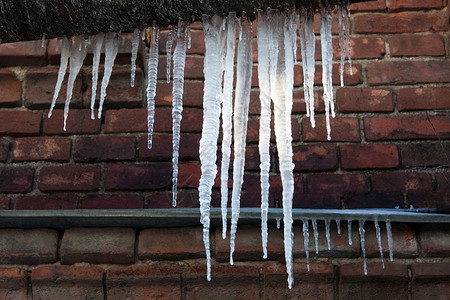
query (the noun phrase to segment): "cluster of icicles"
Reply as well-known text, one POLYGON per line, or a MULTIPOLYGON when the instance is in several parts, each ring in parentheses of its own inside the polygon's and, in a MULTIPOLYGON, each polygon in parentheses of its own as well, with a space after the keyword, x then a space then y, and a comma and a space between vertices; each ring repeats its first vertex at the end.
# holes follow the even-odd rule
MULTIPOLYGON (((227 16, 204 16, 202 21, 206 48, 204 66, 203 126, 199 149, 202 173, 198 188, 203 234, 207 260, 207 279, 210 280, 210 206, 212 189, 217 172, 217 147, 220 124, 222 120, 221 203, 224 239, 227 230, 228 180, 232 139, 234 140, 233 183, 231 201, 230 264, 232 264, 236 232, 240 209, 240 198, 244 172, 246 137, 252 73, 252 23, 244 14, 239 18, 231 11, 227 16), (233 88, 237 31, 239 32, 237 52, 235 97, 233 102, 233 88)), ((267 242, 268 228, 267 224, 269 192, 271 102, 273 102, 274 126, 283 191, 282 196, 285 257, 289 289, 293 284, 292 255, 293 241, 292 220, 292 206, 294 183, 292 155, 291 113, 293 96, 294 66, 297 61, 297 37, 300 37, 306 111, 314 128, 314 94, 315 52, 314 9, 293 9, 282 12, 277 10, 257 11, 258 74, 261 107, 259 140, 261 189, 261 220, 263 257, 267 259, 267 242)), ((106 91, 120 43, 120 33, 113 32, 89 37, 79 36, 58 40, 57 47, 61 47, 61 62, 54 94, 48 117, 52 114, 70 59, 70 68, 64 112, 64 126, 65 131, 74 82, 90 46, 93 52, 91 118, 95 118, 94 111, 101 51, 104 44, 105 60, 97 118, 101 118, 106 91)), ((170 82, 173 59, 173 201, 175 207, 177 199, 178 159, 186 50, 190 48, 191 41, 189 24, 181 20, 177 26, 173 26, 166 41, 167 63, 167 82, 170 82), (172 47, 176 40, 176 45, 172 55, 172 47)), ((334 106, 332 82, 332 26, 331 7, 322 7, 319 11, 321 19, 322 81, 323 85, 327 133, 330 140, 330 114, 334 118, 334 106)), ((152 147, 156 87, 157 81, 159 28, 153 23, 149 50, 147 88, 148 126, 148 149, 152 147)), ((342 86, 346 49, 351 72, 349 25, 349 2, 344 0, 337 7, 339 34, 339 45, 341 50, 340 77, 342 86)), ((145 33, 136 28, 132 37, 131 87, 134 86, 137 53, 140 37, 145 38, 145 33)), ((306 256, 309 262, 308 243, 308 220, 303 220, 303 228, 306 256)), ((364 258, 364 221, 360 220, 359 229, 364 258)), ((389 246, 392 260, 392 241, 390 223, 386 221, 389 246)), ((317 253, 317 220, 311 220, 313 225, 317 253)), ((330 249, 329 233, 330 220, 325 220, 328 244, 330 249)), ((375 222, 380 250, 381 244, 378 222, 375 222)), ((349 243, 351 244, 351 221, 349 221, 349 243)))

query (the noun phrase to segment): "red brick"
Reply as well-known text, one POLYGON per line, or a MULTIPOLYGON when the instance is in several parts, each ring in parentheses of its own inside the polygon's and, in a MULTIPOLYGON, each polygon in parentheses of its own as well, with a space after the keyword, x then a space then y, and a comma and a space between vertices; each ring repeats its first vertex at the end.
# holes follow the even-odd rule
POLYGON ((23 193, 30 192, 33 186, 34 172, 35 170, 31 168, 24 168, 12 167, 14 168, 9 167, 5 168, 0 168, 0 192, 5 193, 23 193))
POLYGON ((450 193, 450 173, 448 172, 442 172, 444 173, 439 173, 435 175, 436 177, 437 186, 437 190, 440 191, 450 193))
POLYGON ((399 166, 399 159, 397 147, 396 145, 381 144, 371 145, 358 144, 356 145, 340 145, 341 163, 343 169, 360 169, 383 168, 393 168, 399 166))
MULTIPOLYGON (((139 160, 162 161, 172 161, 172 135, 168 134, 154 134, 152 137, 152 148, 148 150, 148 139, 147 135, 141 137, 139 145, 139 160)), ((183 160, 184 159, 197 159, 199 156, 199 143, 201 136, 198 134, 185 134, 181 136, 180 141, 179 158, 183 160)))
MULTIPOLYGON (((259 140, 259 127, 260 121, 257 119, 250 119, 248 120, 247 133, 247 142, 258 142, 259 140)), ((299 141, 299 130, 298 121, 295 117, 291 119, 292 135, 293 141, 299 141)), ((275 142, 275 136, 273 124, 273 118, 271 121, 271 142, 275 142)))
MULTIPOLYGON (((245 170, 259 171, 260 169, 260 158, 259 151, 258 147, 248 146, 245 150, 245 170)), ((232 162, 230 162, 230 168, 232 168, 232 162)))
POLYGON ((130 136, 91 136, 87 137, 77 137, 74 148, 74 161, 90 162, 116 160, 133 160, 135 157, 135 147, 136 141, 134 137, 130 136))
POLYGON ((445 166, 448 162, 446 158, 445 153, 450 152, 450 142, 424 142, 422 143, 408 143, 404 145, 399 145, 402 161, 402 165, 405 167, 433 166, 445 166))
MULTIPOLYGON (((114 66, 108 86, 106 90, 106 95, 104 102, 103 113, 108 108, 138 107, 142 105, 143 81, 143 71, 138 66, 135 75, 135 87, 130 87, 130 66, 114 66)), ((86 82, 86 94, 84 98, 84 107, 90 107, 92 92, 92 70, 89 68, 86 75, 88 79, 86 82)), ((98 80, 96 96, 96 104, 98 108, 102 80, 98 80)), ((103 74, 103 68, 99 68, 99 75, 103 74)), ((97 110, 95 114, 97 117, 97 110)))
POLYGON ((383 298, 402 299, 408 299, 408 273, 406 265, 390 263, 385 265, 383 270, 381 263, 368 263, 367 267, 368 271, 367 276, 364 276, 362 263, 356 264, 346 264, 340 266, 340 281, 339 298, 346 299, 366 299, 370 298, 379 299, 383 298))
MULTIPOLYGON (((137 109, 130 109, 110 110, 106 111, 105 116, 104 133, 117 133, 140 132, 147 132, 147 108, 139 108, 137 109)), ((155 123, 158 122, 158 116, 155 116, 155 123)))
POLYGON ((6 139, 2 138, 0 138, 0 162, 3 162, 7 160, 10 146, 10 142, 6 139))
POLYGON ((9 209, 10 203, 10 198, 6 196, 0 196, 0 209, 3 210, 9 209))
POLYGON ((27 137, 25 138, 18 138, 14 140, 12 155, 12 161, 59 161, 66 162, 70 160, 71 140, 67 138, 51 137, 27 137))
POLYGON ((86 262, 96 264, 131 264, 134 260, 134 254, 135 232, 132 228, 72 228, 65 231, 61 242, 60 251, 61 260, 62 264, 73 264, 79 262, 86 262))
POLYGON ((344 195, 349 192, 363 192, 367 190, 365 179, 363 174, 312 174, 307 177, 308 185, 308 193, 320 193, 329 194, 334 193, 339 196, 344 195))
MULTIPOLYGON (((184 108, 182 113, 181 128, 181 132, 201 132, 202 129, 203 111, 202 109, 192 108, 184 108)), ((172 132, 173 121, 172 116, 172 108, 166 107, 160 107, 155 109, 155 113, 154 132, 172 132)))
POLYGON ((393 111, 394 107, 392 101, 392 90, 388 89, 376 88, 339 88, 336 93, 337 106, 339 112, 389 112, 393 111))
MULTIPOLYGON (((177 207, 182 208, 199 208, 199 202, 198 189, 193 190, 178 190, 177 196, 177 207)), ((173 208, 172 201, 172 191, 168 192, 154 194, 148 197, 148 209, 159 208, 173 208)))
POLYGON ((288 289, 287 282, 287 277, 285 265, 280 263, 266 263, 263 268, 264 276, 263 299, 297 299, 300 297, 303 299, 332 299, 334 294, 333 287, 333 266, 328 263, 311 263, 309 273, 305 263, 293 263, 294 281, 292 289, 288 289))
POLYGON ((115 195, 88 195, 82 198, 81 203, 81 208, 84 209, 142 209, 144 204, 144 197, 137 195, 129 195, 125 194, 115 195))
POLYGON ((364 119, 364 129, 367 140, 401 140, 424 139, 443 139, 450 138, 450 119, 444 116, 434 116, 413 115, 397 117, 392 116, 384 117, 368 117, 364 119))
POLYGON ((394 62, 376 62, 368 64, 367 71, 368 82, 370 85, 391 84, 410 84, 423 83, 446 82, 450 82, 450 61, 398 61, 394 62))
POLYGON ((88 166, 66 165, 65 166, 43 167, 40 174, 39 190, 44 191, 88 191, 97 190, 99 186, 100 176, 100 166, 88 166))
POLYGON ((390 38, 389 41, 391 53, 391 56, 419 56, 423 55, 436 56, 440 56, 445 55, 444 45, 444 41, 441 35, 436 34, 418 35, 413 35, 407 34, 405 35, 395 35, 390 38))
POLYGON ((428 191, 424 191, 418 190, 408 191, 407 196, 409 206, 412 205, 416 208, 440 208, 444 209, 450 205, 450 190, 449 189, 442 191, 434 191, 432 192, 428 191))
POLYGON ((450 87, 431 87, 429 88, 408 88, 400 89, 397 93, 397 104, 399 111, 420 110, 427 110, 446 109, 450 109, 450 102, 448 101, 450 98, 450 87))
POLYGON ((374 192, 370 192, 351 194, 345 195, 343 200, 345 203, 345 208, 348 209, 371 208, 387 208, 404 207, 403 198, 403 193, 396 191, 385 191, 379 192, 378 190, 374 192))
MULTIPOLYGON (((59 68, 55 67, 43 67, 45 68, 32 69, 27 72, 25 76, 24 105, 29 108, 34 109, 49 109, 51 105, 55 90, 55 86, 57 81, 59 68)), ((80 108, 83 102, 83 91, 82 74, 78 74, 74 84, 70 106, 80 108)), ((67 84, 69 72, 67 72, 58 95, 55 107, 58 108, 63 108, 67 95, 67 84)))
MULTIPOLYGON (((191 30, 191 47, 190 49, 186 48, 186 53, 189 54, 199 54, 203 55, 205 52, 205 47, 203 31, 191 30)), ((159 39, 159 50, 158 48, 159 53, 166 54, 166 44, 168 35, 170 31, 171 30, 163 30, 160 32, 159 39)), ((176 46, 176 42, 175 42, 172 47, 172 55, 176 46)), ((193 29, 192 27, 191 25, 191 29, 193 29)))
POLYGON ((389 11, 395 11, 405 9, 425 9, 442 8, 443 6, 442 0, 390 0, 388 5, 389 11))
MULTIPOLYGON (((346 86, 351 85, 355 85, 363 82, 362 72, 362 68, 360 64, 352 64, 352 76, 348 67, 346 66, 344 70, 344 82, 346 86)), ((332 73, 332 81, 334 85, 340 84, 340 64, 333 64, 332 73)), ((316 65, 314 80, 315 85, 322 85, 322 68, 318 65, 316 65)))
MULTIPOLYGON (((184 79, 203 79, 203 57, 193 56, 187 56, 185 63, 185 68, 184 79)), ((166 73, 167 59, 165 55, 160 55, 158 65, 158 73, 157 75, 158 79, 166 79, 166 73)), ((173 75, 173 71, 171 69, 171 80, 173 75)), ((173 67, 173 61, 172 64, 173 67)))
POLYGON ((395 191, 404 192, 412 190, 426 190, 431 191, 431 178, 429 174, 416 172, 415 173, 409 172, 385 172, 381 173, 376 173, 371 175, 371 180, 372 190, 377 191, 395 191))
POLYGON ((125 299, 129 298, 136 299, 181 299, 181 288, 179 269, 177 266, 169 265, 145 265, 141 266, 133 265, 125 267, 108 269, 106 278, 107 296, 108 299, 125 299))
POLYGON ((16 200, 14 204, 14 209, 20 210, 23 209, 31 210, 48 209, 54 210, 57 209, 76 209, 78 202, 78 195, 65 194, 55 195, 33 195, 19 196, 16 200))
POLYGON ((0 263, 5 264, 42 264, 55 262, 57 258, 57 244, 58 236, 56 230, 44 229, 0 229, 0 263))
MULTIPOLYGON (((203 82, 199 81, 185 81, 183 91, 183 107, 196 106, 201 108, 203 101, 203 82)), ((172 93, 173 83, 159 82, 157 84, 155 102, 155 106, 172 106, 172 93)))
MULTIPOLYGON (((244 225, 240 225, 237 230, 235 244, 235 250, 232 258, 236 261, 264 261, 263 256, 261 235, 259 228, 255 230, 256 226, 244 225)), ((276 260, 280 258, 284 255, 283 236, 283 231, 277 229, 273 226, 269 226, 268 235, 268 242, 267 247, 268 255, 268 259, 272 260, 276 260)), ((228 262, 230 258, 230 237, 228 233, 226 239, 222 239, 222 227, 220 227, 215 230, 215 257, 218 262, 228 262)))
POLYGON ((386 9, 386 5, 385 0, 378 0, 376 1, 372 1, 359 3, 355 3, 351 4, 350 9, 351 7, 351 12, 370 11, 385 11, 386 9))
MULTIPOLYGON (((332 119, 330 115, 331 137, 331 141, 334 142, 341 141, 356 142, 360 142, 359 123, 359 119, 352 117, 338 117, 332 119)), ((312 128, 309 118, 306 117, 302 118, 302 135, 303 141, 310 142, 327 141, 326 121, 324 116, 316 116, 315 119, 316 127, 312 128)))
MULTIPOLYGON (((21 102, 21 91, 22 93, 21 82, 17 78, 14 73, 8 70, 0 70, 0 89, 2 92, 0 95, 0 107, 11 107, 20 106, 21 102)), ((1 52, 1 45, 0 50, 1 52)))
POLYGON ((34 136, 39 135, 42 116, 41 112, 22 111, 14 110, 4 110, 0 112, 0 135, 7 136, 34 136))
POLYGON ((412 277, 412 292, 411 290, 412 299, 446 299, 450 293, 450 264, 446 261, 441 263, 420 263, 411 265, 412 277))
MULTIPOLYGON (((303 89, 295 89, 293 93, 293 102, 292 113, 306 113, 306 105, 304 97, 304 93, 303 89)), ((316 89, 314 91, 314 96, 315 112, 324 112, 325 108, 323 100, 323 91, 321 88, 320 90, 316 89)), ((258 105, 260 105, 259 103, 258 101, 258 105)))
POLYGON ((336 147, 333 145, 299 145, 293 147, 293 161, 295 165, 294 170, 302 172, 307 171, 325 170, 336 169, 337 165, 337 156, 336 147))
POLYGON ((26 271, 22 269, 16 268, 0 268, 0 298, 5 299, 27 299, 27 285, 26 271))
POLYGON ((425 257, 436 257, 442 256, 444 257, 450 255, 450 224, 426 224, 421 227, 419 235, 420 246, 421 250, 421 254, 425 257))
POLYGON ((72 266, 50 265, 36 268, 32 271, 31 276, 33 299, 92 299, 104 299, 103 290, 103 269, 98 266, 72 266))
POLYGON ((425 32, 431 30, 444 30, 442 23, 445 16, 441 13, 429 13, 427 14, 411 13, 383 14, 359 14, 354 17, 354 27, 356 33, 391 33, 414 32, 425 32))
POLYGON ((47 118, 47 112, 44 113, 43 132, 44 134, 57 135, 88 134, 96 134, 100 132, 101 120, 97 119, 92 120, 90 117, 91 115, 90 109, 71 109, 68 115, 67 122, 66 131, 63 130, 63 110, 54 110, 51 118, 47 118))
POLYGON ((223 265, 215 265, 211 267, 211 282, 206 281, 206 265, 195 265, 188 268, 186 276, 186 299, 215 299, 219 300, 232 299, 255 299, 259 297, 259 276, 257 268, 253 265, 241 265, 237 266, 223 265))
POLYGON ((107 167, 105 183, 105 188, 108 190, 147 190, 158 189, 169 186, 172 180, 171 164, 165 163, 161 163, 157 164, 134 165, 130 164, 112 164, 107 167))
MULTIPOLYGON (((364 36, 360 37, 351 37, 351 58, 354 59, 377 58, 382 58, 386 52, 385 48, 385 44, 382 38, 378 37, 370 36, 364 36)), ((334 57, 337 59, 340 58, 340 50, 338 41, 333 43, 337 46, 333 50, 334 57)), ((347 66, 344 68, 348 68, 347 66)))
POLYGON ((4 43, 0 45, 0 67, 21 66, 42 66, 46 65, 46 47, 42 47, 40 39, 35 41, 29 41, 10 43, 4 43))
POLYGON ((158 260, 181 260, 195 258, 204 258, 204 248, 202 231, 202 227, 184 227, 182 228, 154 228, 141 231, 139 235, 139 241, 137 250, 139 259, 144 260, 148 259, 157 261, 158 260))
MULTIPOLYGON (((399 223, 392 223, 393 251, 394 258, 407 257, 416 257, 419 255, 417 238, 414 229, 405 224, 399 223)), ((365 238, 366 257, 380 257, 379 247, 378 245, 375 228, 372 222, 366 223, 365 228, 366 231, 365 238)), ((385 262, 389 261, 389 247, 387 241, 387 234, 385 230, 384 222, 380 221, 381 237, 383 253, 385 262)))
MULTIPOLYGON (((194 188, 198 188, 199 182, 201 175, 201 165, 199 161, 190 161, 188 162, 180 162, 179 164, 178 187, 189 188, 189 187, 194 188)), ((217 175, 215 180, 214 187, 220 187, 220 175, 217 175)), ((216 174, 220 174, 220 169, 219 167, 216 174)), ((230 181, 231 179, 233 177, 230 177, 230 181)))

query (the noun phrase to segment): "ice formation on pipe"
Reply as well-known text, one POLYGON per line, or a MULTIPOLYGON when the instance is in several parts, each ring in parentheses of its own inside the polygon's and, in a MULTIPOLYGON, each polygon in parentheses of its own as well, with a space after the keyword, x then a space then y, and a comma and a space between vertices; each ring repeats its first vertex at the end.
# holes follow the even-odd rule
POLYGON ((158 48, 159 32, 159 28, 154 23, 151 32, 151 42, 149 50, 148 68, 148 72, 147 99, 147 103, 148 115, 147 119, 148 127, 148 149, 152 149, 152 140, 154 120, 155 100, 157 80, 158 60, 158 48))

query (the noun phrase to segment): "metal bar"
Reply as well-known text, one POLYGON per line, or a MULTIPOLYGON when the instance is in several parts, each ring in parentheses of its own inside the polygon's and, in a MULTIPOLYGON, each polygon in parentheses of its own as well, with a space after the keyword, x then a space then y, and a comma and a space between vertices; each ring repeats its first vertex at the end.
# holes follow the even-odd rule
MULTIPOLYGON (((199 226, 200 213, 197 208, 163 209, 139 210, 8 210, 0 211, 0 228, 37 228, 44 227, 60 229, 75 227, 130 227, 134 228, 199 226)), ((327 219, 354 220, 361 220, 372 221, 376 219, 383 221, 388 219, 392 222, 421 223, 450 223, 450 215, 446 214, 428 213, 418 212, 418 210, 386 209, 336 210, 328 209, 293 209, 293 220, 312 219, 323 220, 327 219)), ((260 224, 260 208, 241 208, 239 224, 260 224)), ((221 226, 221 213, 219 208, 211 208, 211 227, 221 226)), ((282 209, 270 208, 269 213, 270 222, 274 223, 276 218, 283 218, 282 209)), ((230 209, 227 214, 231 215, 230 209)))

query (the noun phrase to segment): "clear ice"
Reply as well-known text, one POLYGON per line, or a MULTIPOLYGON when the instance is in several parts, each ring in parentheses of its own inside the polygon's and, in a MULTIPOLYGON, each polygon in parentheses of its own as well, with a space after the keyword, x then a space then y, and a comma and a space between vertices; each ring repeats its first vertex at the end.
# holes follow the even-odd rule
POLYGON ((364 275, 367 275, 367 265, 366 258, 365 239, 365 233, 364 224, 364 220, 359 220, 359 231, 361 243, 361 247, 363 256, 364 270, 364 275))
POLYGON ((325 227, 326 235, 327 245, 327 249, 330 250, 331 248, 330 230, 330 228, 331 220, 327 219, 325 219, 325 227))
POLYGON ((100 33, 95 36, 94 41, 94 47, 92 73, 92 82, 91 103, 91 119, 95 119, 94 110, 96 96, 98 77, 99 64, 100 64, 101 49, 103 45, 104 37, 104 33, 100 33))
POLYGON ((159 28, 153 23, 151 38, 151 44, 149 49, 148 70, 148 76, 147 93, 148 125, 148 149, 152 149, 152 140, 154 120, 155 100, 157 80, 158 60, 158 48, 159 32, 159 28))
POLYGON ((377 219, 375 219, 374 222, 375 227, 376 231, 376 235, 379 248, 381 257, 381 260, 383 268, 385 268, 383 253, 381 238, 380 227, 377 219))
POLYGON ((132 36, 131 40, 132 46, 131 55, 132 53, 131 60, 131 87, 134 87, 135 83, 136 62, 140 38, 140 31, 139 29, 135 29, 132 36))
POLYGON ((317 226, 317 221, 316 219, 312 219, 313 230, 315 242, 315 251, 317 255, 319 252, 318 240, 319 234, 317 226))
POLYGON ((65 76, 68 63, 70 54, 70 49, 72 41, 71 39, 69 40, 65 35, 62 40, 61 53, 60 64, 57 81, 50 109, 48 114, 48 118, 50 118, 60 91, 61 87, 63 81, 65 76))
POLYGON ((308 222, 310 222, 306 219, 305 219, 301 221, 303 222, 303 230, 304 244, 305 252, 307 263, 307 268, 308 272, 310 271, 309 258, 309 226, 308 222))
POLYGON ((177 32, 177 30, 175 26, 173 26, 168 35, 166 45, 166 56, 167 54, 166 60, 167 58, 166 65, 166 79, 167 83, 170 83, 171 71, 170 73, 171 66, 171 62, 172 58, 171 58, 173 42, 174 42, 177 32))
POLYGON ((388 242, 389 251, 390 259, 391 263, 393 260, 393 244, 392 231, 391 224, 389 219, 388 219, 385 221, 387 234, 388 242))

